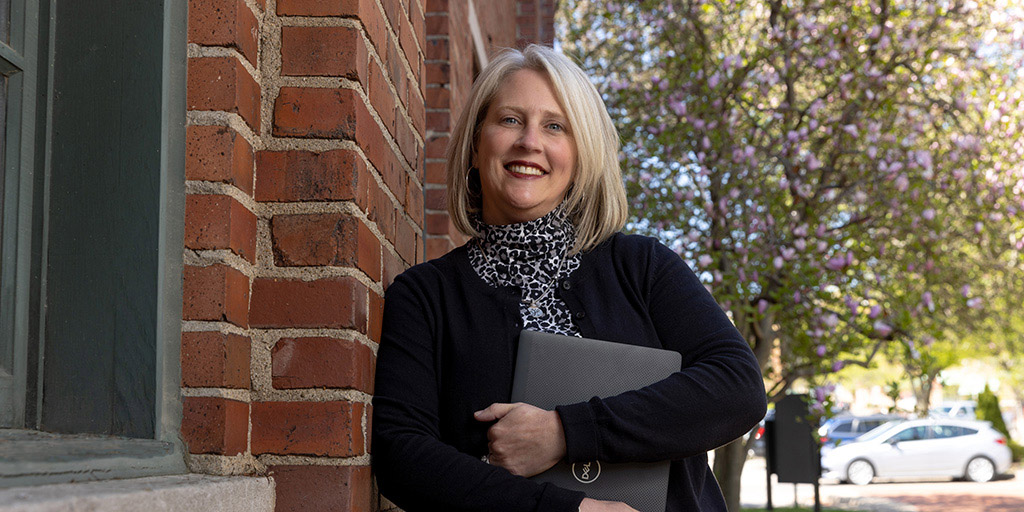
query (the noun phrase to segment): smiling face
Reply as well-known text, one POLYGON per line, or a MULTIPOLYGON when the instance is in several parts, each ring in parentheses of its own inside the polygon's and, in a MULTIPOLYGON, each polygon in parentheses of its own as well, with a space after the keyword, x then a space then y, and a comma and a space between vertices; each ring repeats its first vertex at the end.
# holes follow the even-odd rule
POLYGON ((477 149, 473 156, 473 166, 479 169, 482 192, 482 214, 485 224, 500 225, 523 222, 536 219, 548 213, 561 203, 572 180, 576 159, 575 143, 571 135, 567 117, 556 97, 554 88, 546 75, 534 70, 524 69, 514 72, 497 91, 478 130, 477 149))

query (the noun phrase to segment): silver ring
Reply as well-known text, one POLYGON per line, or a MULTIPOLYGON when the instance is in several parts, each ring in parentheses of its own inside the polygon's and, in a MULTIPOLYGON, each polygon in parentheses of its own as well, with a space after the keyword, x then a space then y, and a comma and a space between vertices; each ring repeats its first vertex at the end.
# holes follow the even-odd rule
POLYGON ((486 464, 490 464, 489 459, 489 454, 484 454, 486 455, 481 456, 481 461, 482 461, 486 464))

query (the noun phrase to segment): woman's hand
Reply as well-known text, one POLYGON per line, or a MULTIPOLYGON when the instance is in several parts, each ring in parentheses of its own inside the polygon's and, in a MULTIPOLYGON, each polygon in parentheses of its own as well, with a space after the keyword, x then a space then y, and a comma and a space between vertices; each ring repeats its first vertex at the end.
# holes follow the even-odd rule
POLYGON ((474 413, 475 420, 486 422, 497 421, 488 431, 489 446, 489 463, 502 467, 514 474, 527 477, 541 473, 556 464, 566 453, 564 434, 560 418, 556 412, 544 410, 528 404, 520 403, 496 403, 483 410, 474 413))
POLYGON ((579 507, 580 512, 639 512, 625 503, 596 500, 588 498, 584 498, 579 507))

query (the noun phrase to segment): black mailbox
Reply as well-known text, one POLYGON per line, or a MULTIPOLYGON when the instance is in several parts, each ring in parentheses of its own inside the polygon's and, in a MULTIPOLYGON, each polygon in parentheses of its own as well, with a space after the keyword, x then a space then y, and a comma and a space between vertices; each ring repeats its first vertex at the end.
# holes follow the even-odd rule
POLYGON ((820 456, 818 446, 815 440, 817 425, 812 425, 808 420, 808 407, 803 397, 799 395, 790 395, 783 398, 776 404, 774 418, 766 423, 766 442, 768 466, 769 472, 777 475, 779 482, 794 483, 816 483, 820 474, 820 456))

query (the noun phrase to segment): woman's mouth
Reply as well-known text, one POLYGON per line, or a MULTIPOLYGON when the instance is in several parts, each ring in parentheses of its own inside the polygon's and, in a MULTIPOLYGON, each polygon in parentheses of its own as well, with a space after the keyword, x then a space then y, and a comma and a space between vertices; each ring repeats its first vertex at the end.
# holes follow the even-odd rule
POLYGON ((511 173, 532 176, 542 176, 546 173, 540 168, 528 165, 518 164, 509 164, 504 167, 511 173))

